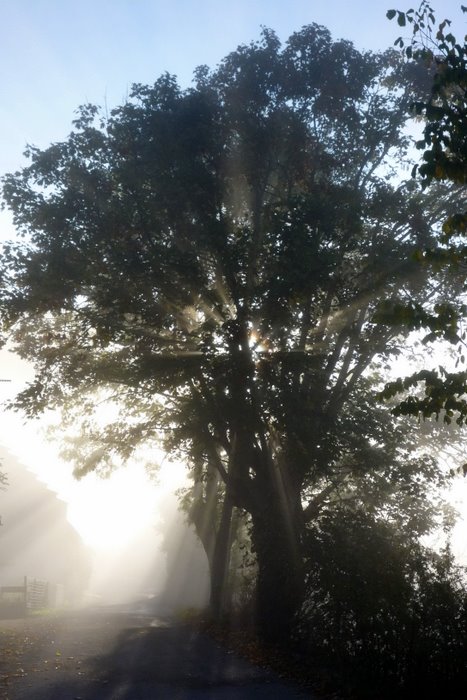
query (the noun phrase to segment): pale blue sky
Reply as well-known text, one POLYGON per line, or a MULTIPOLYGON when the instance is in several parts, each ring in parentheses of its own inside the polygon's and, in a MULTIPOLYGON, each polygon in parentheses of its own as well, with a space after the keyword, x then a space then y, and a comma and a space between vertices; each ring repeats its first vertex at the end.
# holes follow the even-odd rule
MULTIPOLYGON (((410 0, 361 0, 236 0, 229 2, 213 0, 72 0, 0 0, 0 84, 2 88, 0 107, 0 132, 3 138, 0 153, 0 174, 17 168, 23 161, 21 154, 27 142, 43 147, 67 136, 75 107, 87 101, 113 106, 123 101, 132 82, 152 83, 163 71, 174 72, 185 86, 190 82, 193 68, 202 63, 213 65, 239 44, 257 38, 262 24, 274 29, 282 40, 305 24, 315 22, 327 26, 336 38, 349 38, 360 48, 380 49, 391 45, 400 32, 397 24, 386 19, 386 10, 395 6, 402 10, 408 8, 410 0)), ((432 4, 439 16, 461 17, 458 0, 433 0, 432 4)))

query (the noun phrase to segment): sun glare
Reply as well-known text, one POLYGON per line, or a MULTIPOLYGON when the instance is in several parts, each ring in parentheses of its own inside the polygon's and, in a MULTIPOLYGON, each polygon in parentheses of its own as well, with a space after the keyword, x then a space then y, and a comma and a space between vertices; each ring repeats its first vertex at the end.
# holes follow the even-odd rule
MULTIPOLYGON (((150 478, 141 463, 129 463, 127 467, 117 469, 108 479, 102 479, 91 473, 79 481, 72 477, 72 467, 58 458, 56 445, 45 441, 44 431, 47 427, 47 420, 25 424, 17 414, 10 412, 2 415, 0 430, 0 442, 62 500, 68 504, 67 515, 68 519, 86 544, 97 552, 122 552, 143 534, 153 532, 156 539, 160 507, 166 497, 186 482, 186 471, 184 465, 164 460, 164 454, 152 454, 153 462, 161 464, 156 480, 150 478)), ((9 398, 19 389, 15 382, 3 385, 0 400, 9 398)), ((8 461, 2 466, 7 473, 11 470, 8 461)), ((6 367, 5 374, 14 376, 13 372, 6 367)))
POLYGON ((91 474, 77 484, 75 494, 68 507, 68 519, 77 530, 86 544, 95 549, 115 550, 124 548, 146 528, 155 527, 157 520, 156 506, 157 496, 156 484, 150 482, 142 468, 133 467, 119 470, 105 480, 91 474))
POLYGON ((130 464, 126 467, 118 469, 108 479, 102 479, 91 473, 78 482, 74 482, 74 487, 68 498, 68 519, 79 533, 86 544, 96 550, 120 551, 126 548, 144 532, 153 530, 156 537, 160 508, 168 494, 172 494, 186 481, 185 467, 181 464, 164 462, 159 469, 157 481, 149 477, 142 464, 130 464))

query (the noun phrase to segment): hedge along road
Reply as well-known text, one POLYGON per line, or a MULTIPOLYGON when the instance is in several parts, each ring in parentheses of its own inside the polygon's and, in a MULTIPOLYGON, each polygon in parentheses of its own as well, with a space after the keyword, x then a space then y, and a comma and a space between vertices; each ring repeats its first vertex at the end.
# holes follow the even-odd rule
POLYGON ((74 612, 12 620, 0 620, 0 699, 5 700, 272 700, 313 700, 311 693, 280 681, 270 673, 240 658, 190 626, 168 623, 148 615, 102 609, 74 612))

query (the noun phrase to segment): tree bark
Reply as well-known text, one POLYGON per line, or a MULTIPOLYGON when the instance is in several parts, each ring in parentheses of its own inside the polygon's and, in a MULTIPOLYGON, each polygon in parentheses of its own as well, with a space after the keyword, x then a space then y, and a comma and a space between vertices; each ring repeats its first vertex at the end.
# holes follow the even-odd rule
POLYGON ((210 570, 211 571, 214 555, 216 536, 215 520, 216 518, 216 503, 208 498, 205 500, 200 498, 193 503, 189 513, 189 522, 193 524, 196 534, 200 541, 206 554, 210 570))
POLYGON ((258 575, 256 589, 256 610, 258 630, 265 641, 280 645, 289 640, 296 614, 299 610, 303 600, 304 586, 304 571, 301 547, 302 526, 301 510, 298 491, 295 508, 286 507, 285 493, 278 494, 276 489, 268 489, 261 502, 252 513, 253 529, 252 534, 253 544, 258 564, 258 575))
POLYGON ((219 620, 225 611, 225 595, 227 578, 230 560, 230 554, 232 542, 232 521, 233 503, 227 488, 222 509, 221 517, 216 537, 214 551, 210 571, 211 592, 210 593, 210 613, 214 620, 219 620))

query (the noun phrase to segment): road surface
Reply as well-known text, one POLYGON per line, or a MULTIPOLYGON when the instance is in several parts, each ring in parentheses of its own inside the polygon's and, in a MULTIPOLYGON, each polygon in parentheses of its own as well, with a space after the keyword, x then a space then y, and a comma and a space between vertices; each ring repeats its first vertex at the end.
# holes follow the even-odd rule
POLYGON ((0 700, 311 700, 311 693, 281 681, 266 671, 238 657, 192 627, 165 621, 147 614, 105 608, 26 618, 22 620, 0 620, 0 700))

